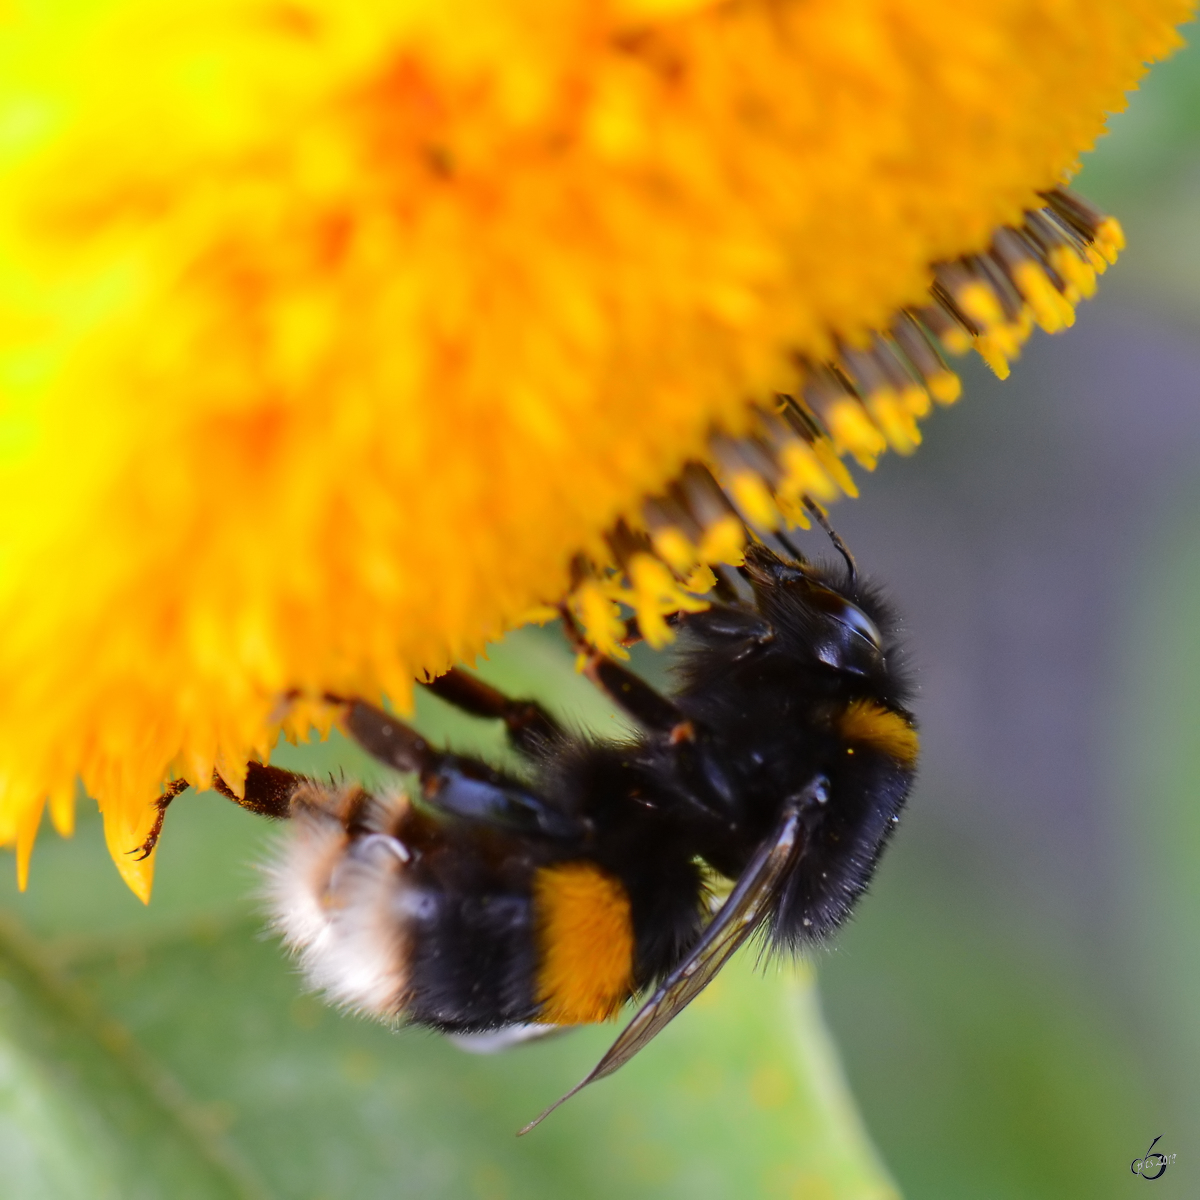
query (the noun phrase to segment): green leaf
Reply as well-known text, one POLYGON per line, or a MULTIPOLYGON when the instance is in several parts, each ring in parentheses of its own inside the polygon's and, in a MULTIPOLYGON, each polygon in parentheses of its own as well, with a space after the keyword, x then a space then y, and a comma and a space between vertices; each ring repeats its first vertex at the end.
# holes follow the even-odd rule
POLYGON ((10 918, 0 922, 0 1177, 9 1196, 128 1200, 162 1196, 168 1180, 172 1197, 247 1199, 266 1195, 247 1166, 176 1085, 117 1023, 92 1006, 83 990, 70 985, 49 965, 46 955, 10 918))

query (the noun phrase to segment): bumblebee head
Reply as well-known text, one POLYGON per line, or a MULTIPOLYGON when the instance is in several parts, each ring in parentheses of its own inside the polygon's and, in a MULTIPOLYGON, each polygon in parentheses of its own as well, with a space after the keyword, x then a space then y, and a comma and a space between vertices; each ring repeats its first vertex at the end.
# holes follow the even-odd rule
POLYGON ((877 623, 858 602, 860 598, 851 581, 842 586, 801 558, 788 562, 760 544, 748 549, 744 571, 756 593, 759 608, 778 629, 791 633, 821 663, 834 670, 863 676, 874 674, 884 667, 884 637, 877 623))
POLYGON ((804 600, 820 615, 820 622, 824 627, 824 635, 814 642, 817 659, 834 669, 860 675, 872 674, 883 666, 884 658, 881 632, 873 620, 858 606, 834 590, 813 582, 804 600))

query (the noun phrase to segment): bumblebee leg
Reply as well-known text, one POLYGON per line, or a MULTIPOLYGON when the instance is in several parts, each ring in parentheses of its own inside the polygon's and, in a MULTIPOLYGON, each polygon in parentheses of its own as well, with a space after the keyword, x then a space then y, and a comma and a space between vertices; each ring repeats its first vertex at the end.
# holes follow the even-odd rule
MULTIPOLYGON (((306 777, 251 761, 248 765, 244 797, 238 797, 219 775, 213 772, 212 788, 242 807, 259 815, 277 819, 289 817, 291 799, 297 787, 307 781, 306 777)), ((128 852, 137 855, 137 861, 142 861, 153 852, 161 835, 167 809, 175 798, 191 785, 187 779, 176 779, 171 782, 155 802, 158 812, 147 838, 141 845, 128 852)))
POLYGON ((633 672, 601 654, 588 644, 571 614, 564 610, 562 618, 565 632, 573 647, 582 658, 584 674, 620 707, 647 730, 667 735, 673 741, 691 740, 694 735, 692 724, 682 711, 633 672))
POLYGON ((510 698, 467 672, 454 668, 423 686, 430 692, 464 712, 477 717, 503 720, 510 743, 524 754, 536 753, 548 743, 558 740, 563 735, 560 726, 536 701, 510 698))
POLYGON ((425 801, 446 813, 521 832, 571 840, 586 835, 587 823, 554 807, 522 783, 475 759, 437 750, 414 729, 385 712, 361 701, 351 703, 345 721, 346 731, 371 755, 396 770, 417 772, 425 801))
POLYGON ((414 771, 422 775, 436 771, 442 756, 414 729, 380 709, 361 701, 349 701, 344 725, 347 732, 362 748, 379 761, 399 771, 414 771))
POLYGON ((772 625, 760 615, 749 610, 743 606, 730 606, 715 604, 700 613, 689 614, 688 627, 703 639, 714 641, 719 638, 724 644, 743 643, 748 647, 766 645, 774 639, 775 634, 772 625))
POLYGON ((291 804, 293 796, 299 787, 309 782, 307 777, 280 768, 268 766, 252 761, 248 765, 243 797, 238 797, 219 774, 214 773, 211 786, 222 795, 250 812, 273 819, 285 819, 291 816, 291 804))
POLYGON ((141 845, 127 852, 137 856, 136 861, 143 861, 153 852, 161 835, 167 809, 176 797, 191 785, 186 779, 177 779, 170 782, 162 794, 155 802, 157 813, 149 834, 141 845))

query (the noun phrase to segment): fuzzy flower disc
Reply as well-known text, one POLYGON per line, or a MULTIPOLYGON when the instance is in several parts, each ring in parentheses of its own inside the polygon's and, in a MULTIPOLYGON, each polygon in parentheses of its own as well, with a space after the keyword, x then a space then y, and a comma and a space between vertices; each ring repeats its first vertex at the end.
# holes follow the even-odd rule
POLYGON ((704 451, 713 428, 744 429, 748 402, 789 389, 798 355, 822 359, 928 293, 931 264, 977 251, 1063 177, 1149 63, 1177 45, 1182 0, 741 0, 402 0, 351 4, 322 0, 16 0, 0 13, 0 714, 0 836, 27 857, 45 800, 59 829, 69 829, 76 778, 102 804, 110 848, 130 885, 145 898, 152 864, 127 855, 146 835, 164 778, 240 780, 248 756, 268 754, 290 693, 407 697, 414 676, 464 657, 566 589, 571 558, 704 451))

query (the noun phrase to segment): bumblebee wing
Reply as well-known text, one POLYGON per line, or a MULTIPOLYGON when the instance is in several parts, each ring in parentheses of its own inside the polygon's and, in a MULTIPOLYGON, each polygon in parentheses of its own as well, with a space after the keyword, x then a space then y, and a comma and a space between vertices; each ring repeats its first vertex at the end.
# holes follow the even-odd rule
POLYGON ((582 1081, 519 1132, 524 1135, 584 1087, 615 1072, 639 1052, 681 1012, 710 983, 732 955, 757 930, 776 900, 783 880, 802 849, 801 810, 827 785, 822 776, 786 806, 773 836, 760 845, 732 892, 693 948, 687 959, 675 968, 650 999, 639 1010, 595 1068, 582 1081))

